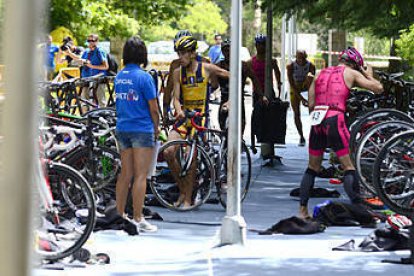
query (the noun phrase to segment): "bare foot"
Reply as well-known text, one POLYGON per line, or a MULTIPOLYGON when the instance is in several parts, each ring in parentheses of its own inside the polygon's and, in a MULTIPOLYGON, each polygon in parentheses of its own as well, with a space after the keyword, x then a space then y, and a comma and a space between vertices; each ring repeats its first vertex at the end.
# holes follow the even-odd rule
POLYGON ((300 206, 299 213, 299 217, 304 219, 307 220, 311 219, 311 217, 308 212, 308 208, 305 206, 300 206))
POLYGON ((180 194, 180 195, 177 201, 172 204, 176 207, 179 207, 184 201, 185 196, 184 194, 180 194))

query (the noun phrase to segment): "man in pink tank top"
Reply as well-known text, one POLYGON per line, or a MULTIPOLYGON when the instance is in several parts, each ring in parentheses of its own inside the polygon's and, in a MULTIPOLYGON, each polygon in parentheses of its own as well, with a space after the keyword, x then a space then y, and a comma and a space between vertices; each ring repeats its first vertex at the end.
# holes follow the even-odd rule
MULTIPOLYGON (((273 90, 269 100, 265 94, 265 74, 266 52, 266 36, 263 34, 257 34, 255 37, 255 43, 257 54, 248 61, 247 60, 247 65, 251 70, 257 79, 259 83, 253 83, 253 107, 258 102, 262 102, 267 105, 267 104, 276 97, 273 90)), ((268 143, 262 143, 261 148, 261 153, 263 160, 270 160, 266 165, 273 166, 273 159, 277 158, 274 153, 274 144, 268 143)), ((276 59, 272 59, 272 75, 275 75, 278 86, 278 93, 280 93, 281 87, 281 74, 276 59)))
POLYGON ((300 190, 300 216, 304 218, 309 218, 308 205, 309 194, 314 185, 315 178, 320 171, 324 150, 328 147, 334 150, 344 170, 344 189, 352 203, 358 204, 362 202, 359 192, 359 185, 355 170, 349 155, 349 132, 345 123, 346 100, 348 99, 351 87, 361 87, 372 91, 375 93, 383 93, 383 88, 380 82, 373 78, 372 68, 370 66, 365 70, 362 56, 355 48, 349 47, 339 55, 339 65, 327 68, 321 71, 312 84, 309 90, 309 109, 311 113, 312 124, 309 141, 309 162, 308 167, 302 179, 300 190))

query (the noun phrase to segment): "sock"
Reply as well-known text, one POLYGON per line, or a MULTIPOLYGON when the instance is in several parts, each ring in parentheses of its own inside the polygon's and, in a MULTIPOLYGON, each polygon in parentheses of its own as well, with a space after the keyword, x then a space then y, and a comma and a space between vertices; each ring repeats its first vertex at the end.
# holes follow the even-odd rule
POLYGON ((300 188, 300 205, 303 206, 307 206, 311 189, 314 187, 315 177, 317 176, 317 172, 309 168, 308 168, 303 176, 300 188))
POLYGON ((360 189, 357 175, 355 170, 348 170, 344 172, 344 182, 343 180, 344 186, 345 192, 346 192, 352 203, 358 203, 362 201, 361 197, 360 196, 360 189))

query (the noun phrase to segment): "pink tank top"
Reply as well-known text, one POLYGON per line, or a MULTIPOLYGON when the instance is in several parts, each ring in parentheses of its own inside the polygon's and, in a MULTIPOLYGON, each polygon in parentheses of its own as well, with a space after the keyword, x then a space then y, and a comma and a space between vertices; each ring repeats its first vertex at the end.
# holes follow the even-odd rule
POLYGON ((344 78, 344 74, 345 66, 335 66, 333 67, 329 67, 321 71, 315 83, 315 105, 322 105, 329 106, 332 112, 328 112, 328 115, 339 112, 346 112, 346 101, 348 98, 350 93, 350 89, 346 85, 344 78))
MULTIPOLYGON (((258 61, 255 55, 252 59, 252 68, 254 73, 257 78, 259 83, 261 85, 261 89, 263 92, 265 85, 265 61, 259 60, 258 61)), ((258 89, 255 87, 253 87, 254 91, 255 91, 258 89)))

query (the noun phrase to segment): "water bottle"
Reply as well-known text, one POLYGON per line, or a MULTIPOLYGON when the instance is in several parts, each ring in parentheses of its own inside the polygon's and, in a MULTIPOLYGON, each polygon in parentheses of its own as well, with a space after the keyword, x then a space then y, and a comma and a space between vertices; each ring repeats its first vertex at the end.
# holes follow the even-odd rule
POLYGON ((313 218, 315 218, 319 215, 321 208, 333 202, 331 200, 327 200, 323 202, 319 204, 318 204, 314 207, 313 214, 313 218))
POLYGON ((151 164, 148 171, 147 178, 149 180, 151 180, 151 178, 155 173, 157 161, 158 152, 160 147, 161 143, 160 141, 156 141, 155 144, 153 154, 151 161, 151 164))

